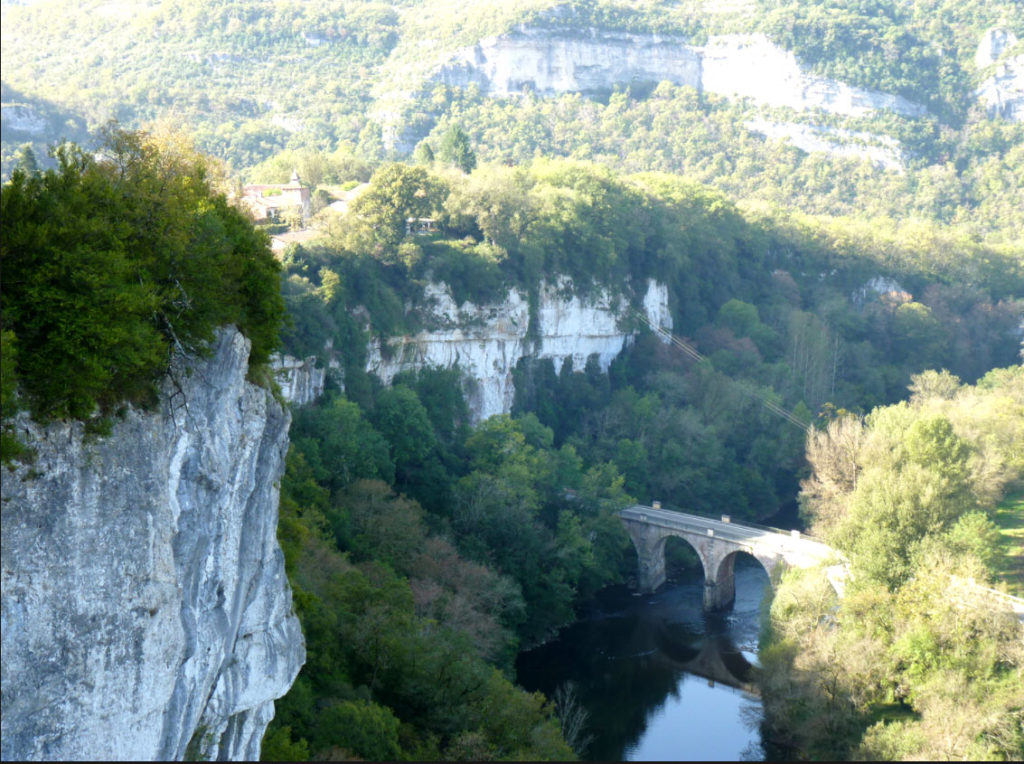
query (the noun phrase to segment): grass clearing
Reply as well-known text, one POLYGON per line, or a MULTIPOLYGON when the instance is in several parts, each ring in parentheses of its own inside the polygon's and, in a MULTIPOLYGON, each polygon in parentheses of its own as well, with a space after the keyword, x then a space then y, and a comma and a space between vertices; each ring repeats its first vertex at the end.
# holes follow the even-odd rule
POLYGON ((1003 554, 998 571, 998 580, 1006 583, 1011 594, 1024 597, 1024 492, 1018 492, 1006 497, 996 509, 994 521, 999 528, 1002 537, 1001 544, 1003 554))

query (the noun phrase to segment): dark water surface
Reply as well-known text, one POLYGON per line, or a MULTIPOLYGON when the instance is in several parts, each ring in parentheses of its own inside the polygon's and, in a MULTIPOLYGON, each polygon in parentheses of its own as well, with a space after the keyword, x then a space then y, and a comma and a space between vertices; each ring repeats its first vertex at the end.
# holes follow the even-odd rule
POLYGON ((581 758, 604 761, 637 760, 763 760, 759 729, 761 705, 750 679, 750 664, 756 661, 760 603, 769 579, 756 560, 741 555, 736 560, 736 602, 732 609, 715 615, 702 613, 703 579, 699 570, 685 573, 653 595, 635 596, 625 586, 605 589, 578 623, 564 629, 554 641, 520 655, 517 664, 519 683, 529 691, 541 690, 550 698, 561 685, 569 684, 578 703, 589 713, 584 734, 592 737, 581 758))

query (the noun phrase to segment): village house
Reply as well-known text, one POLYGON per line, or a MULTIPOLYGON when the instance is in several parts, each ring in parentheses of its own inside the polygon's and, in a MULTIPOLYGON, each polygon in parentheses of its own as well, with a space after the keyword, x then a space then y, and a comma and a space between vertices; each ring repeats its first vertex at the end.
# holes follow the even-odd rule
POLYGON ((410 217, 406 219, 406 235, 429 235, 438 231, 436 220, 432 218, 414 218, 410 217))
POLYGON ((290 209, 298 208, 304 220, 311 214, 311 198, 310 189, 302 184, 297 171, 294 171, 288 184, 253 184, 244 186, 242 201, 251 211, 256 222, 281 220, 284 213, 290 209))

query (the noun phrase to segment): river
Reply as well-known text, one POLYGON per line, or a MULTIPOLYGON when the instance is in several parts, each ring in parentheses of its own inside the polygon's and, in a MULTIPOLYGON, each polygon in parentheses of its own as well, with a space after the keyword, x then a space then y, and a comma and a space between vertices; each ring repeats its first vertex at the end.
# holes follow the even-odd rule
POLYGON ((576 705, 587 713, 581 738, 590 740, 580 750, 582 759, 610 761, 629 760, 763 760, 760 732, 761 704, 750 679, 750 665, 756 661, 761 601, 769 579, 760 564, 743 554, 736 561, 736 602, 730 610, 708 615, 702 611, 703 579, 700 570, 687 569, 653 595, 638 596, 622 585, 603 590, 577 622, 561 631, 556 639, 519 656, 517 667, 519 684, 531 691, 539 690, 551 698, 570 689, 576 705))

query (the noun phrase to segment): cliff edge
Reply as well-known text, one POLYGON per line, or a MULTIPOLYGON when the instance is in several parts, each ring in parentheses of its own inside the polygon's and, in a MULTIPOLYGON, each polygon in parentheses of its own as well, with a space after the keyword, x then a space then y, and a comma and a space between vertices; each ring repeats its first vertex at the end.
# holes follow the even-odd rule
POLYGON ((23 418, 18 431, 36 454, 35 462, 4 473, 2 484, 2 759, 258 759, 262 735, 273 714, 273 701, 287 691, 306 657, 276 536, 279 481, 288 444, 289 414, 266 391, 245 381, 250 342, 234 329, 220 331, 208 359, 182 359, 164 382, 159 412, 128 411, 107 437, 89 439, 79 421, 41 426, 23 418))

